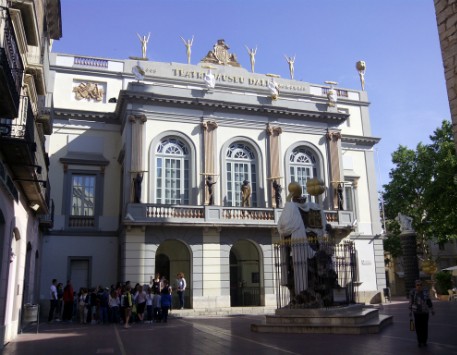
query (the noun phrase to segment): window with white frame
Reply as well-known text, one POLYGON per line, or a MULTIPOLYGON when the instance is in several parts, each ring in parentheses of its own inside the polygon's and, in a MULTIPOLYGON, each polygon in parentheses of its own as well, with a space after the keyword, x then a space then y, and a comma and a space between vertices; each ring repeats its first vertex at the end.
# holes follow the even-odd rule
POLYGON ((317 177, 317 170, 318 162, 315 153, 310 149, 304 146, 300 146, 295 148, 290 154, 288 159, 289 171, 291 182, 298 182, 302 188, 302 193, 307 199, 307 201, 315 202, 315 197, 309 195, 306 191, 306 184, 308 179, 311 178, 317 177))
POLYGON ((350 211, 355 212, 354 203, 354 193, 352 184, 346 184, 344 188, 345 193, 344 203, 344 208, 346 211, 350 211))
POLYGON ((93 217, 95 214, 95 198, 96 180, 96 176, 92 175, 74 174, 72 178, 71 215, 74 216, 78 216, 93 217))
POLYGON ((158 145, 156 151, 156 203, 161 204, 189 204, 190 178, 190 168, 189 147, 181 140, 174 137, 165 137, 158 145))
POLYGON ((248 180, 251 187, 251 207, 257 207, 257 162, 256 155, 253 148, 242 142, 235 142, 229 146, 226 152, 226 190, 227 192, 225 205, 230 206, 242 206, 242 201, 241 186, 243 185, 243 181, 248 180))

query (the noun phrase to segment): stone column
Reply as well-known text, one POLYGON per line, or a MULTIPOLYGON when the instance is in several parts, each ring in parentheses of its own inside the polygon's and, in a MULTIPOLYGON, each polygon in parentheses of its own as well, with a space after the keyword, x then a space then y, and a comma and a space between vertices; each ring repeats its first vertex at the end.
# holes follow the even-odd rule
POLYGON ((281 184, 280 178, 280 154, 279 150, 280 144, 280 136, 282 133, 282 128, 279 126, 273 126, 268 123, 266 131, 268 138, 268 149, 269 163, 268 167, 270 172, 270 176, 271 180, 269 181, 270 195, 270 206, 277 207, 274 197, 274 190, 272 186, 273 178, 277 178, 278 184, 281 184))
POLYGON ((333 189, 331 189, 332 193, 332 206, 334 210, 338 209, 338 195, 336 190, 338 186, 338 182, 342 180, 340 163, 341 157, 341 151, 340 147, 341 137, 341 133, 338 131, 329 131, 326 135, 328 142, 328 149, 330 169, 330 175, 331 185, 333 189))
MULTIPOLYGON (((204 159, 204 175, 202 175, 204 178, 204 186, 205 192, 204 201, 205 205, 209 205, 209 192, 206 185, 206 177, 211 176, 214 182, 216 178, 216 138, 217 140, 216 131, 218 125, 215 120, 207 120, 202 122, 203 136, 203 141, 204 145, 203 149, 204 159)), ((213 187, 213 195, 215 189, 213 187)))
MULTIPOLYGON (((142 114, 140 115, 132 115, 128 116, 128 120, 131 125, 131 163, 130 170, 131 192, 131 202, 135 202, 135 179, 137 178, 137 174, 140 174, 142 179, 144 171, 143 159, 144 153, 144 124, 147 120, 147 117, 142 114)), ((139 182, 140 187, 142 182, 139 182)))

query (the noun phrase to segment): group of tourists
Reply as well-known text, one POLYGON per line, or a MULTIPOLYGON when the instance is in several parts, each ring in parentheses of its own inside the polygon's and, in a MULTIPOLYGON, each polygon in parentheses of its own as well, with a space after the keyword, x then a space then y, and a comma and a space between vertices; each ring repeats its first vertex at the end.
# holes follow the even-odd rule
MULTIPOLYGON (((108 287, 99 286, 94 288, 82 288, 76 294, 69 279, 65 287, 54 278, 50 289, 50 307, 48 322, 57 321, 71 322, 78 321, 82 324, 123 324, 125 328, 129 328, 132 323, 154 323, 167 322, 169 313, 172 307, 172 298, 173 288, 168 280, 157 273, 150 283, 145 285, 137 284, 133 287, 129 281, 123 283, 119 282, 115 285, 108 287)), ((184 309, 184 294, 187 286, 184 275, 181 271, 177 276, 175 287, 179 301, 179 308, 184 309)))

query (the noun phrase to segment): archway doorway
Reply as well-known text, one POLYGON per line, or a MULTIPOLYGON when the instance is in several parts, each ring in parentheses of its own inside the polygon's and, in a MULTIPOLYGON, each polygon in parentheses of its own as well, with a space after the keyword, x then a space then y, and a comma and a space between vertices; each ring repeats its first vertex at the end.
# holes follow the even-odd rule
MULTIPOLYGON (((155 272, 160 273, 161 277, 165 277, 170 283, 174 290, 176 290, 176 275, 180 272, 184 273, 187 286, 184 295, 184 308, 192 308, 192 276, 191 253, 189 247, 183 242, 176 240, 167 240, 160 244, 157 250, 155 260, 155 272)), ((177 308, 179 304, 176 292, 173 292, 173 308, 177 308)))
POLYGON ((234 244, 230 251, 230 285, 231 307, 253 306, 261 306, 261 293, 262 289, 261 284, 260 259, 259 252, 253 243, 249 241, 243 240, 234 244))

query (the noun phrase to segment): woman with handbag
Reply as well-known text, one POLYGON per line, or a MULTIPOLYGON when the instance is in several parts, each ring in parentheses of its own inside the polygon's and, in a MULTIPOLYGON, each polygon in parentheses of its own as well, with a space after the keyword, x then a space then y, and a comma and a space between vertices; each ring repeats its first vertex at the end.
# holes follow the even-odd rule
POLYGON ((415 289, 411 290, 410 295, 409 310, 410 308, 410 320, 412 320, 412 316, 414 316, 414 329, 411 329, 411 324, 409 329, 413 330, 415 329, 417 337, 419 347, 423 346, 427 346, 428 332, 429 311, 433 316, 434 314, 433 305, 429 297, 428 290, 424 290, 422 287, 422 280, 416 280, 415 285, 415 289))

